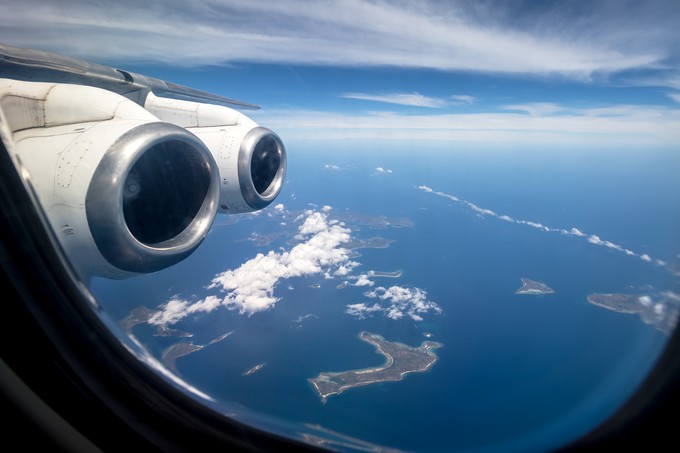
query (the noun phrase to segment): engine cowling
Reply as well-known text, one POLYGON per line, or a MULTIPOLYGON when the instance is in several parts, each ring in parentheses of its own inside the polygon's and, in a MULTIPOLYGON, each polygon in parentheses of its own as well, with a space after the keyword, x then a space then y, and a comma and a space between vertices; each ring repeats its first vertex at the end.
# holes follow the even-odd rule
POLYGON ((160 119, 186 128, 200 138, 211 152, 218 165, 220 177, 220 197, 218 213, 241 213, 255 211, 268 206, 278 195, 282 189, 286 171, 286 153, 285 148, 279 136, 270 130, 260 126, 242 113, 228 107, 174 99, 160 98, 149 92, 144 105, 146 109, 160 119))
POLYGON ((198 247, 208 233, 217 211, 220 194, 220 177, 216 162, 202 140, 182 127, 161 121, 142 107, 112 92, 92 87, 0 79, 0 109, 9 132, 10 147, 19 165, 24 168, 58 239, 77 271, 85 278, 95 275, 116 278, 161 270, 184 259, 198 247))

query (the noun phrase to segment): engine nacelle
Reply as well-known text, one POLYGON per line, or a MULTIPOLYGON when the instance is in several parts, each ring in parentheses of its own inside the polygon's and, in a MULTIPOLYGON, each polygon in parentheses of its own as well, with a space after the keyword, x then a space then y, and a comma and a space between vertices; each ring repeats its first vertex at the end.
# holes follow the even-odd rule
POLYGON ((259 126, 251 119, 239 112, 228 107, 174 99, 160 98, 149 92, 144 105, 147 110, 163 121, 167 121, 188 129, 202 140, 211 152, 218 165, 220 176, 220 190, 219 213, 241 213, 254 211, 266 207, 277 197, 283 185, 286 171, 286 153, 284 145, 278 135, 266 128, 259 126))
POLYGON ((117 94, 98 88, 84 86, 0 79, 0 111, 9 130, 9 146, 20 166, 24 167, 54 231, 74 266, 84 278, 94 275, 117 278, 160 270, 184 259, 198 247, 208 233, 217 211, 220 194, 220 176, 215 160, 202 141, 184 128, 160 120, 142 107, 117 94))

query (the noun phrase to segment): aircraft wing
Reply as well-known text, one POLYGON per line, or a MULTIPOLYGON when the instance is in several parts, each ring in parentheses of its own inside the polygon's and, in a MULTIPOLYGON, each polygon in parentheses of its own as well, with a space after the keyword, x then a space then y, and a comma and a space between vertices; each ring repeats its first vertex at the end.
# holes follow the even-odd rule
POLYGON ((150 91, 160 97, 206 103, 247 110, 259 109, 259 106, 154 78, 106 66, 80 60, 44 51, 12 47, 0 44, 0 76, 24 81, 47 82, 55 82, 91 86, 105 89, 121 95, 141 105, 150 91))

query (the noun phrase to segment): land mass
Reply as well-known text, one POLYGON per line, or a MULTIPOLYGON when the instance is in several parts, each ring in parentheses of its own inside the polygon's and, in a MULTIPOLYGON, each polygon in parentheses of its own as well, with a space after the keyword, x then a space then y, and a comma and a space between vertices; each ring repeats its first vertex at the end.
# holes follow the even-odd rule
POLYGON ((382 271, 369 270, 367 273, 368 278, 369 277, 377 277, 394 278, 398 278, 402 276, 403 272, 400 270, 390 272, 382 271))
POLYGON ((426 372, 437 361, 437 357, 433 350, 443 346, 441 343, 430 341, 423 342, 420 347, 412 347, 399 343, 387 341, 379 335, 361 331, 358 338, 371 344, 376 348, 376 352, 386 357, 384 365, 378 367, 338 372, 321 372, 317 377, 308 379, 308 381, 321 398, 322 402, 326 402, 329 396, 339 394, 350 388, 382 382, 402 380, 408 373, 417 372, 426 372))
MULTIPOLYGON (((133 308, 127 317, 119 321, 119 324, 125 332, 131 335, 134 327, 140 324, 147 323, 155 312, 148 308, 143 306, 133 308)), ((163 325, 155 326, 155 331, 154 336, 192 337, 192 333, 182 331, 175 329, 173 329, 163 325)))
POLYGON ((342 221, 360 224, 374 230, 383 230, 389 228, 409 228, 413 226, 413 221, 407 218, 393 218, 382 216, 378 216, 370 214, 366 214, 351 212, 347 212, 343 213, 338 213, 337 216, 342 221))
POLYGON ((388 239, 380 237, 374 237, 366 239, 361 239, 355 238, 350 242, 345 245, 349 249, 363 249, 365 248, 382 249, 386 248, 392 243, 396 241, 392 239, 388 239))
POLYGON ((521 278, 522 282, 522 286, 514 294, 529 295, 535 295, 555 293, 553 289, 543 283, 531 280, 527 278, 521 278))
POLYGON ((653 326, 665 334, 669 335, 674 330, 680 316, 680 300, 675 293, 670 291, 660 293, 653 300, 651 296, 644 294, 597 293, 592 294, 587 297, 588 302, 596 306, 620 313, 634 314, 638 314, 642 321, 653 326))
POLYGON ((265 363, 261 363, 254 366, 245 371, 242 375, 244 376, 248 376, 262 369, 265 365, 265 363))
POLYGON ((162 363, 169 369, 175 372, 178 372, 176 364, 177 359, 181 357, 186 356, 223 340, 234 332, 230 331, 223 334, 204 345, 198 345, 191 342, 179 342, 172 345, 163 351, 161 358, 162 363))
POLYGON ((204 345, 197 345, 191 342, 180 342, 172 345, 163 352, 161 359, 163 364, 169 369, 175 372, 177 372, 176 360, 181 357, 191 354, 204 348, 204 345))
POLYGON ((639 300, 640 299, 640 295, 620 294, 590 294, 587 299, 591 304, 614 311, 621 313, 637 313, 641 311, 643 307, 639 300))

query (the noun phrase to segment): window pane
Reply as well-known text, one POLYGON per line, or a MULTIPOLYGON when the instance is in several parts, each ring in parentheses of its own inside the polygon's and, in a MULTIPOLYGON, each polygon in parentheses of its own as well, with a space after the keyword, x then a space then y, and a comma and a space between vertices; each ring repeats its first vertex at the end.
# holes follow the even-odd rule
MULTIPOLYGON (((94 25, 64 41, 67 54, 125 68, 82 66, 67 86, 48 72, 76 63, 65 60, 28 81, 4 70, 0 87, 7 131, 63 246, 100 305, 103 319, 133 353, 184 392, 236 420, 308 443, 340 450, 489 451, 537 451, 558 449, 591 431, 618 410, 636 391, 662 354, 680 313, 680 139, 676 48, 678 8, 662 1, 614 9, 607 1, 580 7, 529 4, 454 6, 428 2, 419 7, 356 1, 352 7, 292 2, 263 6, 203 6, 197 11, 178 5, 167 15, 157 15, 141 4, 122 11, 94 7, 85 15, 127 24, 122 34, 94 25), (232 96, 264 106, 260 111, 221 96, 232 96), (199 30, 191 40, 173 30, 199 30), (135 91, 119 88, 131 81, 143 85, 135 91), (148 26, 136 26, 133 17, 147 17, 148 26), (160 41, 137 30, 158 30, 160 41)), ((47 38, 72 21, 73 10, 48 10, 50 21, 35 28, 28 4, 12 7, 18 20, 11 44, 34 45, 33 33, 47 38)))

